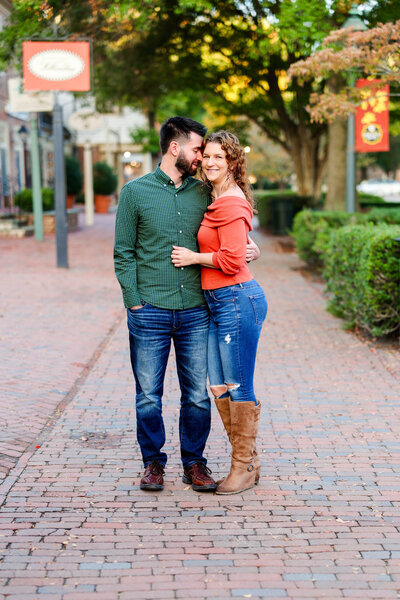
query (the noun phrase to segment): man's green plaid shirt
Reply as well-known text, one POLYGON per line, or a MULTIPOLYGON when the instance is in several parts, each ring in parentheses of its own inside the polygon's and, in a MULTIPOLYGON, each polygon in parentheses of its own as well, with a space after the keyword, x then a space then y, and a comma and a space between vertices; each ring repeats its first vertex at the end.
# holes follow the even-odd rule
POLYGON ((194 308, 205 303, 201 287, 200 268, 197 264, 178 269, 171 262, 172 245, 183 246, 198 252, 197 233, 204 214, 210 201, 207 189, 203 183, 191 177, 186 178, 180 187, 176 188, 173 182, 158 166, 154 172, 127 183, 121 191, 116 218, 114 256, 115 272, 122 289, 124 304, 128 307, 140 305, 144 301, 159 308, 172 309, 194 308))

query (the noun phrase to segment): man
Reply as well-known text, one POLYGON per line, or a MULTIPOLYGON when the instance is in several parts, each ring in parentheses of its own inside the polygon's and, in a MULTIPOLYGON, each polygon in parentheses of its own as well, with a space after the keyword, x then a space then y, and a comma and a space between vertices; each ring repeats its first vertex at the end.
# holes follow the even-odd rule
POLYGON ((202 146, 206 128, 201 124, 186 117, 172 117, 163 124, 160 131, 161 162, 154 172, 127 183, 121 192, 116 218, 114 258, 116 274, 122 289, 124 303, 127 308, 131 363, 136 384, 137 439, 141 450, 145 471, 140 483, 141 490, 163 490, 163 475, 168 456, 161 450, 166 440, 162 412, 162 398, 164 378, 172 339, 175 349, 177 370, 181 392, 179 427, 181 458, 184 470, 183 482, 192 484, 195 491, 214 491, 217 485, 211 476, 203 453, 210 429, 211 409, 206 386, 207 364, 207 345, 209 317, 201 287, 199 266, 195 265, 176 269, 171 261, 172 246, 184 246, 197 252, 197 232, 210 200, 206 185, 193 178, 202 159, 202 146))

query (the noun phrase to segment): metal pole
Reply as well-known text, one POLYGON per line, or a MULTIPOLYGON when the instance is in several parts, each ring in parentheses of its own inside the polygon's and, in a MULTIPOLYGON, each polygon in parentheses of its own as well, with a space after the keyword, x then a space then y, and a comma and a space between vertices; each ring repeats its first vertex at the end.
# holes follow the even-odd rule
POLYGON ((68 250, 67 246, 68 238, 67 216, 66 209, 66 192, 65 173, 64 150, 63 127, 62 108, 58 101, 58 96, 55 92, 55 100, 53 112, 53 130, 54 152, 54 169, 55 191, 56 234, 57 258, 57 267, 68 268, 68 250))
POLYGON ((346 162, 346 211, 349 213, 355 213, 355 153, 354 149, 355 137, 355 118, 353 113, 348 116, 347 129, 347 139, 346 162))
MULTIPOLYGON (((399 318, 399 344, 400 342, 400 258, 399 261, 399 287, 398 302, 398 306, 397 311, 399 318)), ((394 241, 398 244, 398 248, 400 252, 400 237, 396 238, 394 238, 394 241)))
POLYGON ((33 209, 34 215, 34 232, 36 240, 43 241, 43 211, 41 185, 41 174, 39 150, 39 144, 37 122, 37 116, 34 114, 30 114, 30 144, 31 156, 32 178, 33 209))
POLYGON ((84 186, 85 202, 86 226, 92 226, 94 222, 94 203, 93 180, 92 152, 91 143, 87 141, 84 145, 84 186))
MULTIPOLYGON (((354 114, 350 114, 348 118, 347 139, 346 162, 346 211, 350 213, 355 213, 355 152, 354 148, 355 144, 355 119, 354 114)), ((346 28, 350 27, 355 31, 366 31, 367 27, 358 14, 358 7, 356 3, 353 3, 349 12, 349 16, 341 27, 346 28)), ((349 78, 349 87, 354 87, 357 78, 355 73, 350 73, 349 78)))

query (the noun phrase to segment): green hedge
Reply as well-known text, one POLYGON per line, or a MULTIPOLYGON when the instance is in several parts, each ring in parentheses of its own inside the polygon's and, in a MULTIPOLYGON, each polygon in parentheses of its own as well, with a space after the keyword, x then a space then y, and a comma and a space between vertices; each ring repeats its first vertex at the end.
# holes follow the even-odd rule
POLYGON ((361 192, 357 192, 357 197, 358 203, 361 208, 367 208, 371 206, 377 206, 384 205, 386 204, 385 200, 381 197, 374 195, 361 192))
POLYGON ((293 227, 291 234, 295 241, 298 254, 302 260, 313 266, 322 267, 324 263, 324 256, 330 237, 332 231, 349 224, 365 224, 369 223, 378 224, 387 224, 400 225, 400 209, 386 206, 382 208, 373 208, 369 213, 358 213, 350 214, 345 212, 335 211, 320 211, 304 210, 298 213, 294 218, 293 227))
POLYGON ((295 241, 298 254, 302 260, 313 266, 321 267, 324 262, 324 255, 326 247, 330 237, 331 231, 347 224, 360 222, 363 217, 359 214, 350 214, 345 212, 335 211, 320 211, 304 210, 295 215, 291 234, 295 241))
POLYGON ((329 309, 336 315, 347 320, 350 326, 358 326, 376 336, 381 336, 398 330, 400 322, 399 295, 400 287, 399 264, 399 244, 393 239, 400 236, 400 226, 380 225, 371 225, 349 225, 332 231, 325 252, 325 262, 324 276, 327 281, 327 290, 330 295, 329 309))
POLYGON ((260 226, 265 229, 269 230, 276 234, 286 234, 291 230, 294 216, 306 207, 310 207, 313 203, 313 198, 306 196, 301 196, 291 190, 280 190, 260 191, 254 191, 255 207, 257 211, 260 226))
POLYGON ((383 223, 390 224, 400 225, 400 208, 388 207, 386 203, 385 207, 379 208, 374 208, 369 212, 364 215, 364 219, 375 224, 383 223))
MULTIPOLYGON (((17 193, 14 198, 14 204, 20 208, 24 212, 33 212, 33 193, 31 188, 26 188, 17 193)), ((54 210, 54 189, 50 188, 42 188, 42 195, 43 211, 49 211, 54 210)))

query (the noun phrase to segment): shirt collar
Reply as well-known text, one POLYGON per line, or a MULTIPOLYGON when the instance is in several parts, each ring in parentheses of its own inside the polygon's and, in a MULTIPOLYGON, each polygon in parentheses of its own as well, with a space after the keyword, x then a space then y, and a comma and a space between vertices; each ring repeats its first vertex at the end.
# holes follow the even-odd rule
MULTIPOLYGON (((158 180, 164 184, 166 184, 173 185, 175 188, 175 184, 173 181, 165 172, 161 170, 160 165, 161 164, 158 164, 155 171, 155 176, 158 180)), ((183 180, 181 184, 178 189, 184 188, 192 178, 190 176, 183 179, 183 180)))

